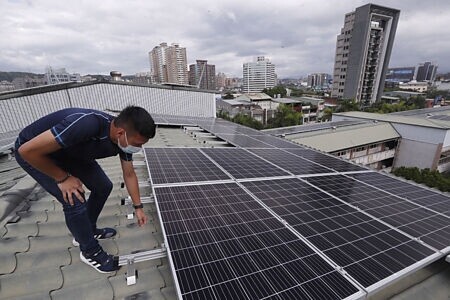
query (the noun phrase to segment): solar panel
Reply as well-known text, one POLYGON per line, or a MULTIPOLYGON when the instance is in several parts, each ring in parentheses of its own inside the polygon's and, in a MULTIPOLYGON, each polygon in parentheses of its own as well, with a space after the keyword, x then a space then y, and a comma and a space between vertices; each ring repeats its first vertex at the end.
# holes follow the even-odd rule
POLYGON ((268 135, 261 136, 257 136, 249 135, 250 137, 258 139, 258 140, 275 147, 278 148, 297 148, 304 149, 303 147, 293 142, 276 137, 268 135))
POLYGON ((450 197, 432 190, 394 178, 393 177, 374 172, 369 173, 353 174, 351 176, 363 182, 371 185, 388 192, 409 200, 419 205, 427 207, 450 217, 450 197))
POLYGON ((188 182, 226 180, 230 180, 230 177, 227 175, 196 148, 145 148, 144 150, 152 182, 152 184, 162 184, 188 182))
POLYGON ((250 151, 254 153, 288 171, 296 175, 303 175, 325 173, 334 173, 334 170, 329 169, 310 161, 304 159, 300 157, 278 149, 251 149, 250 151))
POLYGON ((391 276, 436 253, 430 249, 342 202, 297 179, 293 178, 242 183, 246 188, 295 229, 346 271, 366 288, 379 282, 391 276))
POLYGON ((273 148, 273 146, 267 143, 260 141, 258 137, 253 138, 247 135, 239 134, 214 134, 217 136, 233 145, 245 148, 273 148))
POLYGON ((367 213, 393 226, 414 237, 419 239, 438 250, 442 250, 450 246, 450 219, 446 216, 432 211, 426 208, 419 206, 404 199, 387 193, 381 190, 372 187, 347 176, 338 175, 332 176, 314 177, 306 178, 307 181, 337 197, 357 207, 367 213))
POLYGON ((335 170, 338 172, 364 171, 368 170, 364 168, 343 160, 338 158, 315 151, 308 149, 286 149, 286 151, 312 161, 314 162, 335 170))
POLYGON ((348 126, 365 123, 365 121, 361 121, 357 120, 354 121, 350 120, 343 120, 341 121, 337 121, 311 124, 295 126, 272 129, 265 130, 266 133, 277 136, 293 134, 322 130, 326 129, 330 129, 334 127, 341 127, 348 126))
POLYGON ((274 217, 235 183, 205 185, 160 187, 155 188, 155 197, 160 213, 170 260, 176 280, 179 297, 185 299, 340 299, 348 297, 362 297, 362 292, 357 288, 274 217))
POLYGON ((262 177, 285 176, 289 176, 290 174, 260 158, 243 149, 237 148, 212 148, 210 149, 206 148, 201 150, 215 161, 235 178, 237 179, 262 177))

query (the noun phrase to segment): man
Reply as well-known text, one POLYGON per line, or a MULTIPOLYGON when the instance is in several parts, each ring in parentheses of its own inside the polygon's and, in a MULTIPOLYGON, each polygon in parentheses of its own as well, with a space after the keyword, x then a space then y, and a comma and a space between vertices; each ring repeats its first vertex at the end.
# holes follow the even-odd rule
POLYGON ((119 154, 125 183, 135 209, 136 216, 139 226, 146 225, 148 218, 142 208, 139 191, 138 182, 132 163, 132 154, 140 151, 142 145, 155 136, 156 129, 153 119, 147 111, 140 107, 128 106, 116 118, 103 112, 90 109, 74 108, 63 109, 48 115, 36 121, 22 130, 19 135, 15 147, 15 156, 17 161, 25 171, 29 174, 47 191, 51 194, 62 204, 67 226, 74 238, 73 243, 80 246, 80 259, 100 272, 105 273, 116 271, 120 268, 113 256, 106 253, 99 244, 97 239, 109 238, 116 235, 116 230, 112 228, 97 228, 96 223, 99 215, 112 189, 112 183, 95 160, 119 154), (85 191, 83 185, 91 192, 88 200, 84 196, 85 191))

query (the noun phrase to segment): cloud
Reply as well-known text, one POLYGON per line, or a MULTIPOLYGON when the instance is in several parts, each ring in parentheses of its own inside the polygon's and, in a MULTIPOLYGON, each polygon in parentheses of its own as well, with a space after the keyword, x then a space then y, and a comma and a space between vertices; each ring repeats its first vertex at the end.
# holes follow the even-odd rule
MULTIPOLYGON (((29 71, 42 73, 49 64, 56 68, 65 67, 69 72, 106 74, 113 69, 128 74, 149 70, 148 53, 152 48, 162 42, 177 42, 187 49, 188 63, 193 63, 197 59, 206 59, 216 66, 216 72, 224 72, 231 76, 242 76, 242 63, 252 60, 254 56, 265 55, 271 59, 280 78, 301 76, 313 72, 332 72, 334 61, 336 38, 343 24, 345 14, 366 3, 359 0, 336 1, 290 0, 279 1, 257 0, 241 1, 233 0, 220 2, 201 0, 146 1, 142 0, 119 1, 107 0, 100 2, 83 0, 77 1, 61 1, 49 0, 27 1, 16 0, 12 1, 1 1, 2 19, 0 30, 0 71, 29 71)), ((424 1, 379 0, 377 4, 400 9, 401 13, 390 63, 391 66, 412 66, 426 60, 437 61, 440 71, 450 71, 450 61, 448 55, 450 48, 450 33, 446 25, 450 17, 450 2, 442 0, 424 1)))

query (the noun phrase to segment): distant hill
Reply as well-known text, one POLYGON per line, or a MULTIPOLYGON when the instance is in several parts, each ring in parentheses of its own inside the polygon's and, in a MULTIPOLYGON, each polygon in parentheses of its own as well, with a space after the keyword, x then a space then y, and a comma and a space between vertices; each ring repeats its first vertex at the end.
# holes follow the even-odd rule
POLYGON ((0 81, 6 80, 7 81, 12 82, 15 78, 28 76, 33 77, 37 76, 38 77, 43 77, 44 75, 45 74, 40 74, 25 72, 1 72, 0 70, 0 81))

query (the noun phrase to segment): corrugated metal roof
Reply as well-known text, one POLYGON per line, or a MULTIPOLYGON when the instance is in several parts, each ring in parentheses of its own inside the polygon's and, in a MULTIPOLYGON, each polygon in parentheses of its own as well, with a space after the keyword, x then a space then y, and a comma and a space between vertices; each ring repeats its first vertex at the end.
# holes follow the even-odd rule
POLYGON ((291 140, 297 143, 311 147, 326 152, 333 152, 341 150, 388 140, 396 139, 400 137, 396 130, 388 123, 377 123, 379 124, 358 125, 334 129, 329 129, 325 131, 315 132, 310 132, 298 135, 291 140))
POLYGON ((369 120, 385 121, 386 122, 406 124, 415 126, 428 127, 442 129, 450 129, 450 121, 438 120, 409 116, 386 114, 370 113, 364 112, 350 111, 352 112, 334 113, 335 116, 355 118, 369 120))
POLYGON ((268 95, 264 93, 247 93, 249 94, 244 94, 236 98, 235 99, 235 100, 254 101, 268 100, 272 100, 272 98, 268 95))

